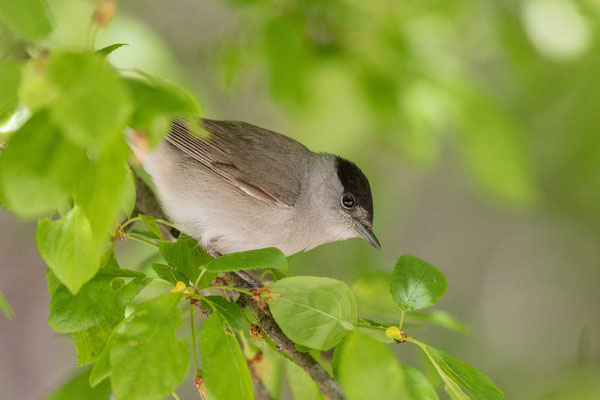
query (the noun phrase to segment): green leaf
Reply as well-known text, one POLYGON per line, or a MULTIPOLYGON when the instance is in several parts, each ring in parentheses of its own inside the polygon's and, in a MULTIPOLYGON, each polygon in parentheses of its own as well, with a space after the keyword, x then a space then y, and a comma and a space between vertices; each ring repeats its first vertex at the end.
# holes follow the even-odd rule
POLYGON ((413 367, 406 365, 400 365, 405 381, 405 389, 408 394, 408 398, 422 400, 438 400, 439 398, 433 386, 421 371, 413 367))
POLYGON ((80 288, 95 275, 100 266, 101 252, 94 240, 90 223, 80 207, 76 205, 70 212, 58 221, 52 221, 48 219, 40 220, 37 227, 36 236, 36 242, 41 255, 48 266, 56 276, 73 294, 77 294, 80 288))
POLYGON ((272 399, 280 399, 281 395, 284 360, 282 356, 267 343, 263 343, 261 347, 262 354, 262 358, 254 361, 256 367, 254 371, 265 387, 272 399))
POLYGON ((15 110, 17 103, 17 88, 19 87, 22 63, 18 62, 4 60, 0 60, 0 86, 2 89, 0 92, 0 123, 15 110))
POLYGON ((442 351, 419 342, 415 342, 425 353, 438 372, 447 387, 446 389, 455 399, 469 399, 460 388, 467 391, 473 400, 499 400, 504 399, 504 395, 494 384, 488 377, 474 368, 442 351))
POLYGON ((11 319, 14 317, 14 313, 10 305, 1 290, 0 292, 0 309, 4 314, 7 318, 11 319))
POLYGON ((402 310, 415 310, 427 307, 436 303, 445 293, 447 289, 447 283, 443 274, 434 267, 421 259, 408 255, 403 255, 398 261, 392 275, 390 290, 394 301, 399 305, 402 310))
POLYGON ((112 331, 109 335, 104 347, 97 359, 93 367, 90 375, 89 382, 92 387, 95 387, 109 377, 111 373, 110 357, 109 350, 111 344, 114 340, 117 335, 118 329, 124 324, 127 319, 120 322, 112 331))
POLYGON ((154 79, 144 81, 136 79, 124 79, 135 101, 135 108, 130 126, 132 129, 147 133, 151 147, 157 145, 166 134, 174 117, 182 117, 193 123, 201 115, 201 108, 195 97, 182 88, 154 79))
POLYGON ((48 215, 58 208, 65 207, 72 195, 77 181, 83 178, 89 163, 84 151, 64 140, 48 118, 47 113, 42 112, 35 115, 12 136, 0 159, 0 182, 6 207, 19 216, 26 218, 32 218, 48 215))
POLYGON ((139 216, 144 223, 148 228, 155 236, 158 240, 163 240, 161 231, 159 226, 155 218, 141 214, 139 214, 139 216))
POLYGON ((200 350, 202 358, 202 365, 208 398, 221 399, 234 399, 238 400, 253 399, 253 392, 252 379, 245 359, 234 334, 226 330, 221 318, 216 311, 203 323, 200 339, 200 350))
POLYGON ((322 400, 323 396, 320 392, 318 387, 309 375, 301 368, 293 362, 287 360, 285 364, 289 385, 294 399, 309 400, 322 400))
POLYGON ((86 368, 71 378, 50 394, 44 399, 49 400, 70 400, 75 399, 98 400, 108 400, 111 392, 109 383, 107 381, 97 386, 92 388, 89 383, 89 377, 91 372, 91 368, 86 368))
POLYGON ((181 273, 191 282, 195 282, 200 272, 200 268, 210 262, 213 258, 204 252, 198 244, 196 240, 182 233, 176 242, 162 242, 160 245, 160 252, 170 266, 181 273))
POLYGON ((90 375, 89 381, 92 388, 110 376, 111 372, 110 358, 110 354, 109 350, 111 345, 122 330, 123 326, 133 317, 131 313, 130 316, 120 321, 111 331, 102 350, 97 359, 90 375))
POLYGON ((108 56, 110 54, 121 47, 129 45, 125 43, 114 43, 116 44, 109 45, 102 48, 96 51, 95 53, 104 57, 108 56))
POLYGON ((350 331, 354 330, 357 324, 357 310, 355 300, 351 291, 343 282, 334 279, 318 277, 289 277, 275 282, 269 287, 273 292, 272 298, 269 302, 270 309, 276 321, 286 335, 293 341, 301 345, 320 350, 328 350, 340 342, 350 331))
POLYGON ((0 0, 0 17, 12 30, 25 39, 32 40, 40 39, 47 35, 51 30, 51 25, 44 2, 41 0, 21 0, 17 1, 11 0, 0 0))
POLYGON ((346 340, 335 350, 336 356, 334 357, 336 374, 348 400, 395 399, 413 398, 407 396, 406 385, 403 371, 394 354, 387 346, 365 335, 355 333, 348 336, 346 340))
POLYGON ((113 329, 124 318, 124 314, 115 314, 113 316, 90 328, 73 333, 73 337, 77 353, 77 362, 79 366, 87 365, 96 361, 104 348, 113 329))
POLYGON ((48 106, 60 96, 61 92, 61 88, 52 80, 48 76, 47 72, 49 60, 48 56, 39 56, 28 61, 21 70, 21 80, 18 92, 18 98, 21 104, 26 106, 33 111, 38 111, 48 106))
POLYGON ((220 296, 206 296, 201 302, 207 309, 213 312, 217 312, 222 319, 224 324, 227 324, 230 329, 235 332, 239 331, 243 329, 244 317, 241 310, 238 305, 220 296))
POLYGON ((109 356, 111 384, 115 396, 120 400, 143 399, 149 400, 156 399, 161 399, 168 395, 178 387, 186 375, 189 359, 188 347, 182 342, 176 339, 175 330, 184 323, 181 313, 177 307, 182 297, 180 293, 165 293, 138 305, 132 314, 125 322, 113 341, 109 343, 109 356))
MULTIPOLYGON (((58 332, 74 332, 86 329, 98 324, 116 315, 123 315, 127 304, 146 286, 151 282, 152 278, 142 277, 136 277, 115 291, 112 284, 114 277, 98 274, 95 278, 84 284, 77 294, 73 295, 65 286, 59 285, 51 296, 50 307, 49 325, 58 332)), ((117 275, 118 269, 114 271, 110 267, 104 266, 99 272, 106 269, 117 275)), ((109 259, 114 258, 111 250, 105 257, 109 259)))
POLYGON ((98 55, 86 53, 60 52, 52 52, 47 67, 47 79, 59 88, 59 93, 55 100, 50 104, 50 114, 54 122, 69 139, 83 147, 98 151, 106 144, 112 142, 117 136, 121 136, 133 107, 128 92, 116 72, 104 58, 98 55))
POLYGON ((206 269, 214 271, 230 271, 256 269, 287 269, 288 265, 286 257, 280 250, 271 247, 262 249, 227 254, 220 257, 216 258, 206 265, 206 269))
POLYGON ((135 202, 135 185, 133 175, 127 163, 129 151, 123 136, 119 136, 104 147, 106 151, 94 159, 84 178, 79 181, 76 193, 76 201, 85 211, 90 221, 95 239, 99 245, 104 243, 115 230, 118 219, 121 215, 130 216, 135 202))
POLYGON ((152 268, 157 274, 160 278, 168 281, 171 283, 175 284, 179 281, 185 282, 189 279, 176 270, 167 265, 158 263, 153 263, 152 268))

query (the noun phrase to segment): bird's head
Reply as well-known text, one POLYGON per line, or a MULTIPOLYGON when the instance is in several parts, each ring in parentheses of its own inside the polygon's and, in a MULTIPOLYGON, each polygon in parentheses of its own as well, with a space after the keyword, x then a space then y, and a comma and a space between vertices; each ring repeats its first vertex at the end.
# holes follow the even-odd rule
POLYGON ((351 237, 363 238, 375 248, 380 249, 381 247, 379 242, 372 230, 373 222, 373 201, 369 182, 367 178, 357 165, 336 155, 335 164, 337 175, 342 187, 341 191, 337 193, 336 201, 341 214, 348 225, 353 235, 351 237))

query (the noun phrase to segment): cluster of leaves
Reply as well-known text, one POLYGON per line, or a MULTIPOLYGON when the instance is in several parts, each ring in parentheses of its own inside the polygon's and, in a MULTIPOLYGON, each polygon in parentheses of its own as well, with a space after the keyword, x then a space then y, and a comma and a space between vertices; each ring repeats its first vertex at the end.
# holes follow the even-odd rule
POLYGON ((399 324, 390 326, 360 316, 353 291, 342 281, 324 277, 286 276, 287 260, 280 251, 271 248, 230 254, 214 259, 201 250, 193 239, 182 234, 176 242, 164 241, 155 219, 140 215, 129 222, 143 221, 146 228, 133 230, 129 235, 145 240, 158 249, 160 262, 154 262, 147 273, 121 269, 111 250, 107 252, 99 272, 75 296, 48 271, 48 285, 51 296, 49 324, 57 331, 72 334, 77 348, 79 365, 96 362, 91 370, 87 369, 60 388, 51 398, 61 399, 90 393, 107 399, 111 391, 120 399, 160 399, 175 390, 186 376, 189 360, 188 347, 176 337, 176 331, 184 322, 181 309, 190 300, 189 318, 196 375, 202 378, 200 387, 211 399, 253 399, 253 386, 250 368, 257 374, 272 397, 280 398, 282 370, 286 370, 289 384, 296 399, 323 399, 315 382, 263 334, 252 331, 258 323, 255 316, 247 309, 241 309, 231 296, 222 297, 214 294, 215 289, 251 294, 269 308, 276 322, 301 352, 308 352, 333 374, 349 399, 389 398, 438 399, 435 388, 420 370, 399 363, 389 344, 409 342, 419 346, 444 383, 446 392, 454 399, 502 399, 503 395, 487 377, 469 365, 402 332, 404 314, 435 304, 448 288, 444 275, 426 262, 411 256, 401 256, 390 278, 389 292, 401 315, 399 324), (220 273, 241 270, 264 269, 274 277, 264 289, 254 293, 218 283, 215 279, 220 273), (125 308, 140 291, 153 280, 168 283, 171 293, 163 293, 135 305, 124 319, 125 308), (193 314, 200 305, 210 316, 203 323, 198 334, 193 314), (333 360, 328 360, 322 352, 334 349, 333 360), (196 335, 202 362, 200 367, 196 353, 196 335), (82 376, 89 380, 86 386, 82 376))
MULTIPOLYGON (((2 88, 0 120, 7 119, 18 106, 31 116, 24 125, 4 138, 10 142, 0 158, 0 198, 3 207, 24 218, 40 218, 57 213, 63 216, 60 220, 43 219, 39 222, 36 239, 41 255, 59 280, 74 294, 97 273, 107 241, 114 233, 118 217, 131 214, 135 198, 135 186, 128 162, 130 154, 123 132, 128 127, 145 133, 150 147, 159 142, 166 132, 173 114, 196 117, 201 112, 198 102, 185 91, 139 73, 128 77, 113 68, 103 57, 116 46, 98 52, 50 50, 31 45, 31 60, 5 59, 0 61, 0 84, 2 88)), ((49 21, 43 12, 43 2, 31 0, 13 7, 13 2, 1 2, 0 14, 14 25, 15 32, 29 40, 39 39, 48 33, 49 21), (10 13, 25 14, 22 21, 10 13)))
MULTIPOLYGON (((0 62, 2 119, 18 109, 27 110, 27 121, 7 136, 7 145, 0 157, 0 199, 2 206, 21 218, 40 219, 36 233, 37 246, 48 267, 46 275, 50 297, 50 327, 61 333, 73 335, 80 367, 94 363, 49 396, 53 399, 74 398, 107 399, 112 391, 119 400, 164 398, 182 383, 189 366, 189 348, 175 332, 188 318, 198 387, 212 399, 253 399, 253 387, 249 364, 275 399, 281 388, 281 370, 285 368, 294 396, 302 399, 321 398, 318 388, 305 372, 277 350, 276 345, 260 333, 255 315, 233 302, 235 292, 246 292, 269 308, 276 322, 301 352, 308 352, 338 379, 348 399, 399 397, 419 399, 437 399, 436 391, 420 371, 399 363, 386 342, 409 342, 420 346, 441 377, 451 398, 500 399, 502 394, 487 377, 464 363, 401 332, 405 314, 434 304, 447 290, 444 276, 429 264, 409 256, 401 257, 391 278, 390 292, 400 311, 400 324, 380 323, 360 316, 354 293, 344 282, 324 277, 286 276, 287 260, 279 250, 270 248, 226 255, 215 259, 203 252, 193 239, 181 233, 176 241, 165 240, 160 227, 170 223, 142 215, 131 217, 136 192, 128 161, 130 152, 122 132, 128 128, 144 133, 149 147, 159 143, 174 115, 197 118, 201 110, 197 101, 183 90, 140 74, 126 75, 112 67, 103 57, 121 45, 114 45, 96 52, 49 50, 32 43, 29 60, 13 59, 0 62), (156 253, 151 268, 138 270, 122 269, 113 253, 117 238, 135 240, 153 247, 156 253), (222 279, 225 272, 257 269, 269 270, 274 280, 256 294, 232 287, 222 279), (194 314, 198 307, 210 314, 199 331, 199 346, 202 364, 198 363, 194 314), (331 363, 321 352, 336 348, 331 363), (143 290, 152 283, 167 289, 143 290), (182 308, 189 305, 189 314, 183 315, 182 308)), ((46 36, 51 28, 41 0, 27 0, 14 7, 14 2, 0 1, 0 15, 19 36, 32 42, 46 36)), ((1 295, 0 307, 8 313, 10 309, 1 295)), ((435 317, 428 320, 439 323, 445 318, 435 317)))

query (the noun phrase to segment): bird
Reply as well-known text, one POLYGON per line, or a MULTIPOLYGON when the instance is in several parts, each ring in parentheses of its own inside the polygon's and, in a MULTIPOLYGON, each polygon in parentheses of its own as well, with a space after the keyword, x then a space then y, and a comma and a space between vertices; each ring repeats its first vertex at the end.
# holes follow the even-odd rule
POLYGON ((218 255, 270 247, 278 248, 287 256, 303 251, 307 251, 325 243, 355 238, 363 239, 379 250, 381 245, 373 232, 373 201, 369 180, 356 164, 337 155, 311 151, 301 143, 285 135, 244 122, 201 119, 199 124, 207 134, 197 135, 188 120, 177 118, 172 120, 166 139, 153 149, 140 144, 139 136, 129 134, 129 143, 144 169, 151 177, 163 210, 178 230, 194 238, 209 254, 218 255))

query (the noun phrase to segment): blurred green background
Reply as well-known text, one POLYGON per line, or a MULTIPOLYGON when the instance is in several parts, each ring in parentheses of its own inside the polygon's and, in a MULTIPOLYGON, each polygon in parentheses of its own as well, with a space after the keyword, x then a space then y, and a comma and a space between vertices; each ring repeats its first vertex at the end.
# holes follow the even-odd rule
MULTIPOLYGON (((134 68, 182 83, 197 93, 209 118, 242 120, 287 134, 315 150, 340 154, 358 163, 371 180, 375 202, 375 229, 384 249, 378 253, 359 240, 327 245, 291 258, 292 273, 336 277, 354 285, 365 307, 387 294, 377 289, 377 271, 391 272, 398 256, 408 253, 427 260, 448 275, 449 291, 438 307, 451 312, 473 329, 469 336, 434 328, 412 333, 484 371, 512 399, 600 399, 600 137, 600 3, 596 0, 464 0, 460 1, 258 0, 121 0, 114 21, 96 35, 97 48, 116 42, 129 43, 108 57, 117 68, 134 68)), ((43 264, 34 245, 34 224, 19 221, 0 209, 0 287, 15 310, 16 320, 0 319, 0 399, 32 399, 40 397, 69 374, 75 364, 75 351, 69 339, 57 336, 47 325, 47 298, 43 264)), ((91 16, 99 1, 51 0, 48 9, 56 28, 46 43, 52 47, 79 48, 86 44, 91 16)), ((137 247, 120 246, 123 259, 139 259, 137 247)), ((400 358, 418 366, 414 353, 398 345, 400 358)), ((189 384, 182 398, 195 398, 193 385, 189 384)), ((3 29, 3 40, 11 40, 3 29)))

